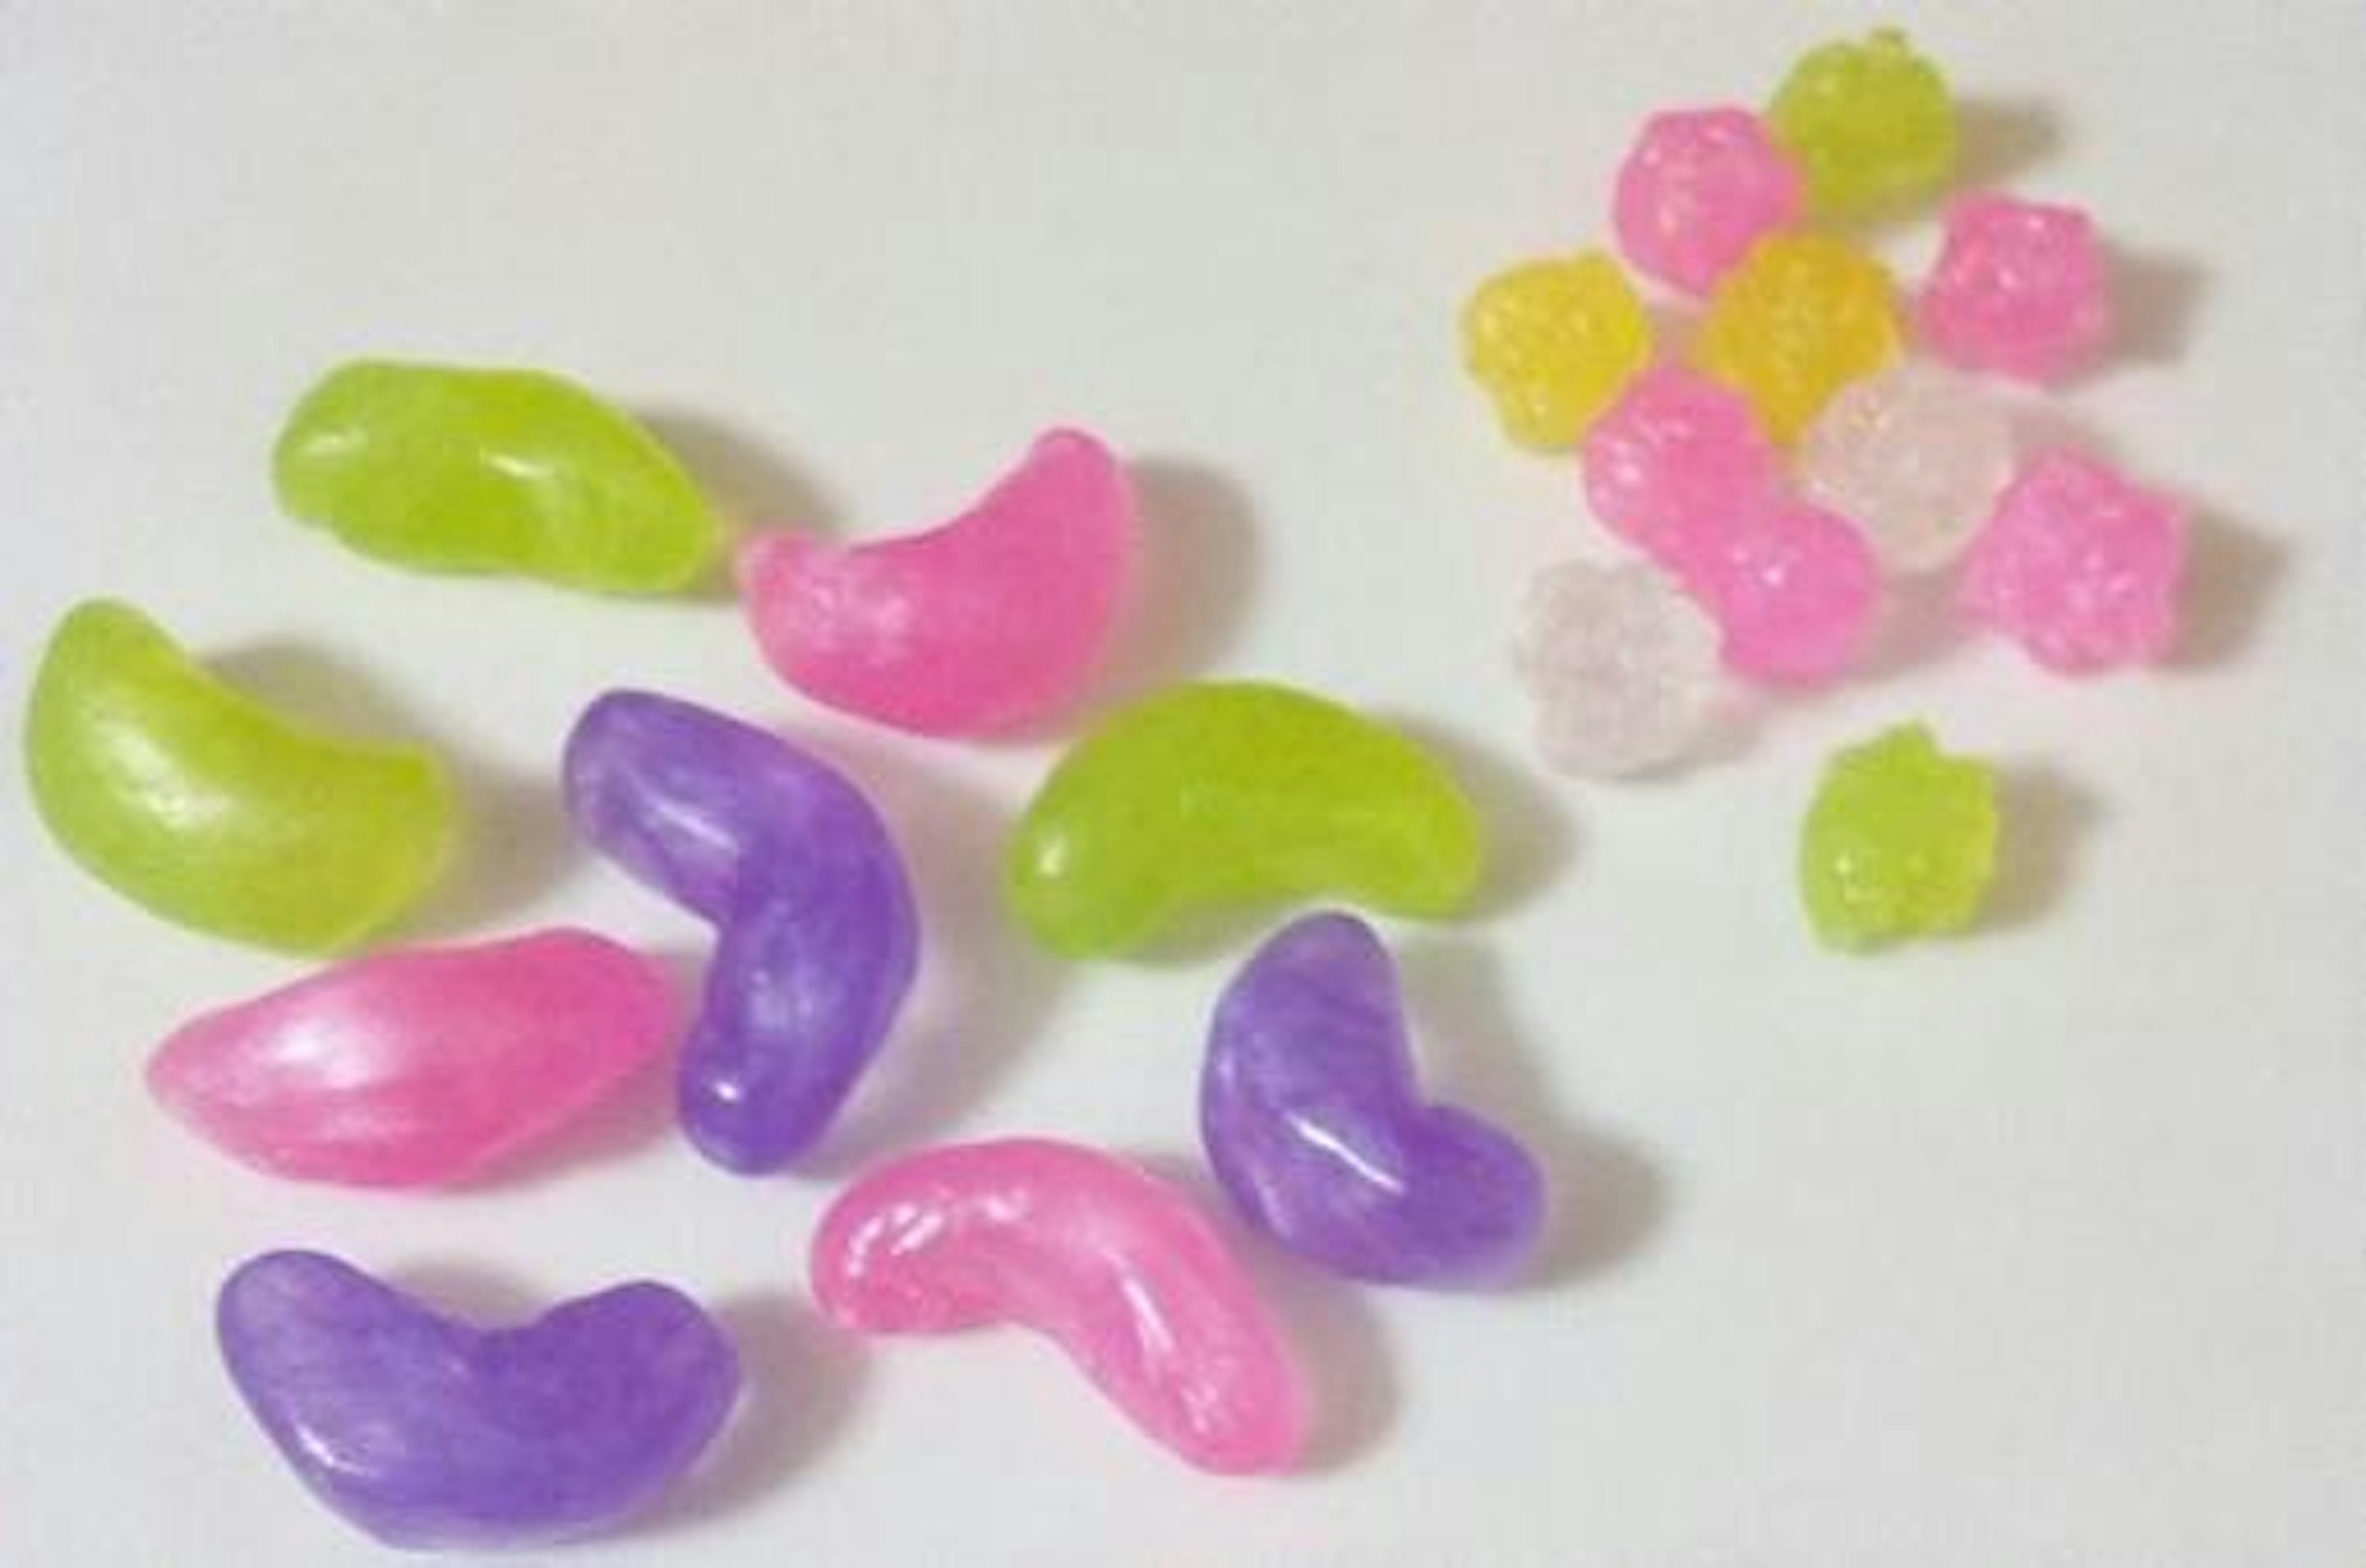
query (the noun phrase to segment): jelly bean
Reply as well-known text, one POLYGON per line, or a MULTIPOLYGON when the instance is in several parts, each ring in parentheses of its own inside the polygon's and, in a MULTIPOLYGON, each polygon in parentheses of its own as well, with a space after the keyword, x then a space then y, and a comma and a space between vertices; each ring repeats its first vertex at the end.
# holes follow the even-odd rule
POLYGON ((2060 673, 2079 675, 2165 658, 2176 639, 2189 526, 2184 507, 2177 500, 2137 485, 2099 461, 2063 449, 2036 455, 2017 473, 1968 551, 1958 586, 1958 606, 1968 618, 2013 637, 2036 661, 2060 673))
POLYGON ((2110 314, 2106 258, 2090 220, 2081 209, 1981 194, 1955 201, 1946 216, 1944 246, 1919 301, 1919 321, 1933 351, 1955 365, 2043 383, 2057 381, 2085 363, 2109 331, 2110 314))
POLYGON ((1613 218, 1623 253, 1639 270, 1685 293, 1704 294, 1764 235, 1796 223, 1805 205, 1802 177, 1791 156, 1774 142, 1759 116, 1738 107, 1663 112, 1651 117, 1617 174, 1613 218))
POLYGON ((1801 485, 1810 500, 1857 523, 1887 567, 1900 573, 1929 571, 1953 561, 1984 523, 2012 467, 2014 441, 2005 414, 1961 378, 1933 366, 1908 363, 1843 388, 1811 424, 1797 453, 1801 485))
POLYGON ((1641 300, 1614 259, 1596 251, 1526 264, 1489 279, 1466 305, 1462 323, 1467 367, 1491 394, 1506 434, 1520 445, 1545 451, 1569 447, 1651 358, 1653 331, 1641 300))
POLYGON ((29 699, 25 748, 33 799, 51 833, 91 874, 157 915, 216 934, 291 951, 326 953, 347 948, 410 909, 440 875, 455 829, 455 795, 441 762, 422 747, 368 745, 303 728, 205 671, 141 612, 119 603, 92 600, 72 611, 52 633, 29 699))
POLYGON ((1293 1251, 1347 1275, 1380 1281, 1440 1284, 1481 1282, 1510 1272, 1532 1251, 1539 1234, 1545 1201, 1542 1173, 1529 1153, 1500 1129, 1457 1107, 1425 1103, 1415 1080, 1394 965, 1370 927, 1350 915, 1332 913, 1302 917, 1263 944, 1224 990, 1211 1026, 1200 1089, 1201 1135, 1211 1165, 1243 1215, 1293 1251))
POLYGON ((1515 668, 1536 705, 1538 748, 1550 766, 1572 774, 1614 776, 1648 771, 1680 759, 1706 729, 1718 687, 1718 628, 1661 570, 1637 562, 1609 567, 1572 561, 1549 568, 1531 581, 1514 649, 1515 668))
POLYGON ((909 988, 918 961, 918 919, 904 863, 878 814, 850 780, 785 740, 686 702, 646 693, 614 692, 593 702, 569 736, 563 769, 569 808, 580 831, 602 853, 718 927, 717 943, 679 1073, 679 1101, 683 1129, 705 1156, 729 1170, 752 1173, 781 1168, 817 1142, 881 1047, 909 988))
POLYGON ((662 970, 641 955, 590 932, 561 929, 468 947, 410 950, 356 960, 193 1021, 168 1037, 149 1064, 148 1081, 157 1098, 203 1136, 256 1168, 296 1179, 374 1186, 426 1186, 458 1180, 551 1134, 615 1092, 656 1059, 670 1042, 676 1005, 662 970))
POLYGON ((1295 1462, 1304 1438, 1306 1402, 1299 1374, 1248 1279, 1209 1223, 1181 1193, 1136 1168, 1101 1152, 1048 1139, 1012 1139, 927 1150, 894 1160, 857 1179, 828 1209, 811 1242, 811 1287, 823 1312, 842 1325, 874 1334, 937 1334, 1008 1321, 1047 1335, 1143 1430, 1197 1467, 1227 1474, 1281 1471, 1295 1462))
POLYGON ((1794 233, 1769 236, 1719 282, 1694 347, 1694 363, 1749 398, 1771 435, 1786 446, 1797 438, 1834 393, 1850 381, 1879 370, 1897 357, 1902 339, 1889 276, 1879 263, 1841 241, 1821 235, 1794 233))
POLYGON ((1059 707, 1080 690, 1104 649, 1125 592, 1134 553, 1135 505, 1123 468, 1097 439, 1079 431, 1056 431, 1040 437, 1024 461, 967 512, 929 532, 842 547, 792 531, 761 535, 742 548, 739 571, 747 611, 764 657, 786 682, 826 705, 895 727, 926 734, 968 734, 1011 728, 1059 707))
POLYGON ((1590 507, 1606 526, 1671 569, 1681 563, 1700 536, 1720 535, 1741 518, 1771 503, 1781 492, 1783 463, 1746 399, 1718 382, 1677 367, 1658 367, 1637 378, 1621 399, 1588 433, 1583 449, 1583 478, 1590 507))
POLYGON ((510 1547, 554 1542, 611 1529, 649 1506, 709 1446, 736 1404, 741 1382, 738 1356, 726 1334, 696 1303, 665 1284, 637 1281, 565 1303, 521 1326, 483 1330, 451 1319, 340 1259, 315 1252, 280 1251, 254 1258, 232 1273, 219 1294, 219 1343, 231 1377, 260 1425, 300 1479, 328 1506, 387 1545, 410 1549, 510 1547))
POLYGON ((1282 685, 1256 682, 1206 682, 1174 687, 1113 715, 1060 761, 1030 805, 1010 843, 1007 891, 1013 909, 1043 943, 1072 957, 1117 952, 1141 943, 1172 917, 1194 907, 1332 894, 1399 914, 1443 917, 1465 905, 1478 884, 1484 834, 1475 807, 1442 764, 1414 742, 1336 704, 1282 685))
POLYGON ((1681 567, 1685 586, 1717 620, 1722 631, 1722 660, 1728 669, 1756 682, 1785 685, 1816 685, 1836 678, 1858 660, 1870 640, 1881 603, 1879 567, 1862 534, 1848 520, 1811 505, 1785 502, 1751 513, 1685 558, 1681 567))
POLYGON ((723 546, 722 524, 675 457, 645 428, 576 384, 544 372, 365 361, 342 366, 310 390, 292 413, 275 451, 275 478, 281 502, 292 515, 327 526, 355 549, 388 561, 436 570, 507 572, 603 592, 664 592, 690 586, 707 571, 723 546))
POLYGON ((1915 52, 1904 32, 1878 28, 1863 41, 1834 41, 1813 50, 1797 62, 1769 106, 1768 120, 1774 133, 1804 164, 1813 203, 1820 213, 1842 213, 1926 192, 1944 183, 1955 165, 1959 137, 1955 107, 1943 75, 1932 62, 1915 52))
POLYGON ((1834 948, 1865 949, 1916 933, 1955 931, 1975 920, 1993 872, 1999 827, 1992 773, 1986 763, 1941 752, 1928 728, 1915 723, 1893 728, 1867 743, 1842 750, 1829 762, 1803 830, 1798 871, 1802 897, 1819 936, 1834 948))

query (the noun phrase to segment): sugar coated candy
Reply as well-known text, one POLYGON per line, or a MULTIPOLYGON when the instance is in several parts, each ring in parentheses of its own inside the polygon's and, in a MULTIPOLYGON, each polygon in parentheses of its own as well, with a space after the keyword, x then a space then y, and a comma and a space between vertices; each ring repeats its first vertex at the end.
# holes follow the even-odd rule
POLYGON ((1481 1284, 1508 1276, 1536 1247, 1545 1209, 1544 1181, 1538 1164, 1515 1138, 1470 1111, 1425 1100, 1416 1081, 1394 964, 1372 929, 1350 914, 1322 913, 1297 919, 1264 943, 1225 989, 1214 1014, 1200 1085, 1200 1131, 1211 1166, 1243 1215, 1293 1252, 1343 1273, 1372 1280, 1422 1284, 1481 1284))
POLYGON ((1144 942, 1173 917, 1195 907, 1334 895, 1401 915, 1444 916, 1462 907, 1478 885, 1484 834, 1475 807, 1444 765, 1415 742, 1334 702, 1276 683, 1210 682, 1176 686, 1113 714, 1063 758, 1030 804, 1010 841, 1008 899, 1025 925, 1050 948, 1075 956, 1120 952, 1144 942))
POLYGON ((1182 1193, 1136 1167, 1096 1150, 1046 1139, 1019 1138, 919 1151, 869 1171, 842 1191, 825 1213, 810 1244, 811 1289, 824 1314, 840 1325, 872 1334, 941 1334, 1008 1321, 1053 1339, 1103 1393, 1144 1432, 1200 1469, 1232 1474, 1289 1470, 1304 1444, 1308 1404, 1298 1370, 1245 1273, 1204 1216, 1182 1193))
POLYGON ((1606 526, 1668 567, 1676 565, 1702 541, 1713 539, 1742 517, 1762 509, 1781 495, 1783 458, 1767 438, 1749 400, 1720 383, 1677 367, 1658 367, 1637 378, 1618 402, 1590 429, 1583 448, 1583 477, 1589 506, 1606 526))
POLYGON ((73 609, 52 633, 29 698, 24 749, 33 799, 51 833, 85 870, 155 914, 211 933, 290 951, 326 953, 349 947, 409 910, 440 876, 456 827, 455 794, 442 762, 422 746, 369 744, 307 728, 228 684, 191 660, 158 626, 127 604, 92 600, 73 609))
POLYGON ((1718 682, 1719 627, 1661 570, 1636 561, 1610 567, 1567 561, 1539 572, 1527 592, 1514 648, 1515 666, 1535 705, 1537 743, 1549 764, 1574 775, 1617 776, 1642 772, 1677 761, 1696 743, 1713 709, 1718 682))
POLYGON ((1805 201, 1801 175, 1792 157, 1774 141, 1759 116, 1743 108, 1722 107, 1663 112, 1651 117, 1617 173, 1613 218, 1622 252, 1637 269, 1687 294, 1703 295, 1764 235, 1792 225, 1800 218, 1805 201))
POLYGON ((294 1179, 372 1186, 425 1186, 458 1181, 562 1128, 636 1079, 670 1046, 677 1010, 667 976, 652 960, 591 932, 561 929, 465 947, 411 949, 360 958, 186 1023, 152 1057, 147 1079, 158 1099, 205 1138, 257 1168, 294 1179))
POLYGON ((1523 264, 1487 281, 1466 305, 1462 320, 1466 365, 1491 395, 1507 435, 1521 445, 1544 451, 1572 447, 1651 355, 1652 330, 1644 305, 1615 259, 1596 251, 1571 256, 1523 264))
POLYGON ((1986 520, 2012 468, 2014 441, 2005 413, 1962 378, 1937 367, 1909 362, 1851 384, 1835 395, 1808 430, 1797 451, 1800 485, 1808 499, 1857 523, 1886 566, 1900 574, 1930 571, 1954 560, 1986 520))
POLYGON ((648 1508, 700 1456, 725 1425, 741 1389, 738 1356, 721 1327, 693 1301, 662 1283, 633 1282, 564 1303, 523 1325, 483 1329, 451 1318, 338 1258, 316 1252, 278 1251, 254 1258, 231 1274, 218 1296, 217 1335, 229 1374, 254 1417, 300 1480, 330 1508, 386 1545, 421 1551, 550 1544, 610 1529, 648 1508))
POLYGON ((1786 446, 1796 440, 1841 387, 1887 366, 1898 355, 1901 338, 1890 277, 1879 263, 1842 241, 1817 234, 1786 233, 1764 238, 1718 286, 1692 352, 1695 365, 1748 397, 1771 435, 1786 446))
POLYGON ((1957 109, 1938 67, 1914 51, 1905 33, 1879 28, 1863 40, 1829 42, 1804 55, 1777 91, 1767 116, 1774 137, 1798 158, 1806 171, 1811 202, 1820 213, 1843 213, 1932 191, 1945 182, 1954 168, 1958 146, 1957 109))
POLYGON ((1686 586, 1718 621, 1722 634, 1722 659, 1727 668, 1752 680, 1778 685, 1810 686, 1834 679, 1854 663, 1868 644, 1880 607, 1879 568, 1862 535, 1848 520, 1812 505, 1794 502, 1772 506, 1745 517, 1719 541, 1718 547, 1690 556, 1682 568, 1686 586))
POLYGON ((1968 618, 2015 639, 2040 663, 2063 674, 2083 674, 2165 658, 2176 637, 2189 524, 2181 502, 2128 480, 2101 461, 2057 448, 2035 456, 2019 469, 1966 555, 1957 602, 1968 618))
POLYGON ((2087 362, 2107 333, 2111 316, 2105 254, 2090 218, 2080 209, 1984 194, 1960 197, 1948 209, 1943 251, 1919 298, 1919 323, 1933 351, 1955 365, 2040 383, 2056 382, 2087 362))
POLYGON ((680 1060, 678 1095, 683 1129, 704 1155, 725 1168, 748 1174, 776 1169, 807 1150, 821 1135, 883 1045, 909 989, 918 963, 918 923, 905 863, 884 824, 862 793, 836 769, 784 739, 687 702, 645 692, 612 692, 594 701, 569 733, 562 770, 569 811, 586 840, 630 873, 717 928, 700 1008, 680 1060))
POLYGON ((1925 726, 1909 723, 1832 757, 1806 820, 1800 849, 1799 877, 1802 897, 1818 935, 1831 946, 1858 951, 1912 935, 1958 931, 1976 919, 1994 869, 2000 824, 1991 770, 1984 762, 1943 752, 1925 726))
POLYGON ((570 381, 543 372, 360 360, 339 367, 305 394, 279 437, 273 466, 281 503, 292 515, 327 526, 352 547, 389 561, 429 570, 511 573, 603 592, 656 593, 688 588, 708 571, 723 547, 723 525, 675 457, 642 425, 570 381))
POLYGON ((1009 728, 1055 709, 1076 694, 1099 659, 1121 605, 1135 553, 1135 502, 1122 466, 1098 440, 1082 432, 1062 430, 1040 437, 1022 463, 966 513, 930 531, 878 542, 839 547, 789 530, 759 535, 742 547, 738 570, 747 612, 765 658, 783 679, 822 703, 897 728, 929 734, 969 734, 1009 728))

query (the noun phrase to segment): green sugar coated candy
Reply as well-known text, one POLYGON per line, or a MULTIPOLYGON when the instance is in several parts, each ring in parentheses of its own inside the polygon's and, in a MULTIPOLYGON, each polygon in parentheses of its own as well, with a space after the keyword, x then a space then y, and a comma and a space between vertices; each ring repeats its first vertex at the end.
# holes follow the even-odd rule
POLYGON ((1775 139, 1798 160, 1806 174, 1813 208, 1823 214, 1848 213, 1934 190, 1944 183, 1955 166, 1959 138, 1955 105, 1942 73, 1932 62, 1915 52, 1904 32, 1876 28, 1863 41, 1833 41, 1811 51, 1797 63, 1768 107, 1767 122, 1775 139))
POLYGON ((723 524, 681 464, 646 428, 581 388, 546 372, 363 361, 345 365, 315 386, 294 410, 274 453, 275 479, 282 504, 292 515, 326 525, 357 551, 427 570, 511 573, 608 593, 660 593, 690 587, 709 572, 723 547, 723 524))
POLYGON ((1474 805, 1443 764, 1415 742, 1335 703, 1281 685, 1258 682, 1206 682, 1175 687, 1115 714, 1064 757, 1034 798, 1012 837, 1007 892, 1012 909, 1046 946, 1076 957, 1135 947, 1188 908, 1323 896, 1345 898, 1391 913, 1436 917, 1466 905, 1479 882, 1484 834, 1474 805))
POLYGON ((1927 727, 1909 723, 1835 755, 1830 761, 1804 826, 1799 865, 1800 890, 1813 926, 1826 944, 1861 951, 1911 935, 1961 931, 1977 918, 1994 869, 2000 824, 1992 770, 1984 761, 1943 753, 1927 727))
POLYGON ((294 952, 326 953, 348 948, 413 905, 441 874, 455 827, 454 794, 441 762, 422 747, 363 744, 305 728, 207 672, 141 612, 117 602, 89 601, 70 613, 52 634, 30 694, 24 750, 34 803, 53 837, 91 874, 158 915, 219 935, 294 952))

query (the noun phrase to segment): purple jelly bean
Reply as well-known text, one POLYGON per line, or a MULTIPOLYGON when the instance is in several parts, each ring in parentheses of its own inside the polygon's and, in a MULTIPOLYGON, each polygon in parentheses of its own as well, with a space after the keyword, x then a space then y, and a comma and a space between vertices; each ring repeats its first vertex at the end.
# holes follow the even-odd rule
POLYGON ((738 1359, 730 1339, 695 1303, 665 1284, 637 1281, 565 1303, 521 1326, 486 1330, 450 1319, 332 1256, 284 1250, 254 1258, 230 1276, 218 1298, 218 1335, 229 1373, 254 1416, 298 1475, 331 1508, 388 1545, 416 1549, 534 1545, 611 1529, 651 1504, 696 1460, 725 1424, 741 1388, 738 1359))
POLYGON ((1292 1251, 1345 1274, 1386 1282, 1469 1285, 1502 1277, 1529 1255, 1540 1233, 1545 1200, 1541 1170, 1525 1148, 1504 1132, 1461 1109, 1424 1102, 1416 1085, 1394 964, 1371 928, 1350 914, 1324 912, 1296 920, 1268 940, 1228 986, 1215 1010, 1201 1083, 1201 1132, 1210 1164, 1243 1215, 1292 1251))
POLYGON ((715 1164, 748 1174, 778 1168, 814 1145, 882 1045, 915 975, 918 927, 905 864, 878 814, 847 778, 782 739, 694 705, 651 694, 619 691, 599 697, 580 719, 567 743, 564 771, 569 807, 583 835, 627 871, 715 925, 718 934, 701 1007, 682 1055, 677 1089, 682 1122, 691 1140, 715 1164))

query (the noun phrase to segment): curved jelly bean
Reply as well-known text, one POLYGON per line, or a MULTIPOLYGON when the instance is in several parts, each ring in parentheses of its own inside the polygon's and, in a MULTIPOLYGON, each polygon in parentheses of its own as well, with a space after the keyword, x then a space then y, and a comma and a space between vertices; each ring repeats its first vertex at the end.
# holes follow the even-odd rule
POLYGON ((664 1284, 637 1281, 565 1303, 520 1326, 484 1330, 452 1320, 334 1257, 288 1250, 257 1256, 234 1271, 220 1292, 216 1325, 228 1372, 257 1420, 301 1480, 331 1508, 388 1545, 413 1549, 532 1546, 608 1529, 649 1506, 698 1458, 727 1420, 741 1387, 738 1354, 723 1331, 695 1303, 664 1284))
POLYGON ((722 547, 724 526, 676 458, 640 424, 568 379, 540 372, 359 360, 339 367, 310 389, 294 410, 276 445, 274 474, 282 505, 298 518, 324 525, 356 550, 395 563, 437 570, 506 572, 605 592, 661 592, 684 588, 707 572, 722 547))
POLYGON ((121 603, 93 600, 75 608, 53 632, 30 695, 25 744, 32 796, 51 834, 85 870, 156 914, 216 934, 297 952, 329 953, 348 947, 408 910, 439 876, 455 829, 455 796, 441 762, 422 746, 371 746, 301 727, 206 671, 141 613, 121 603))
POLYGON ((1242 1213, 1288 1248, 1346 1274, 1380 1281, 1449 1283, 1482 1280, 1504 1275, 1534 1249, 1544 1213, 1544 1182, 1536 1160, 1506 1133, 1460 1109, 1424 1102, 1415 1080, 1394 966, 1371 928, 1351 915, 1328 913, 1302 918, 1267 941, 1227 987, 1214 1015, 1200 1086, 1201 1131, 1210 1163, 1242 1213))
POLYGON ((890 1162, 851 1185, 828 1210, 811 1244, 812 1289, 824 1312, 839 1324, 873 1334, 938 1333, 1008 1321, 1046 1334, 1146 1433, 1200 1468, 1235 1474, 1286 1470, 1298 1457, 1307 1410, 1301 1378, 1245 1273, 1201 1213, 1177 1191, 1134 1167, 1097 1150, 1043 1139, 1013 1139, 928 1150, 890 1162))
POLYGON ((680 1064, 679 1096, 683 1129, 708 1158, 731 1170, 760 1173, 785 1165, 818 1139, 881 1046, 909 988, 918 961, 918 919, 904 863, 877 812, 848 779, 783 739, 697 705, 653 694, 617 691, 594 701, 569 737, 563 768, 569 808, 584 837, 626 870, 718 927, 700 1010, 680 1064))
POLYGON ((662 970, 642 955, 585 931, 556 930, 473 946, 409 950, 358 959, 189 1022, 163 1043, 147 1069, 152 1093, 201 1135, 256 1168, 296 1179, 374 1186, 426 1186, 458 1180, 558 1129, 635 1078, 669 1044, 677 1008, 662 970))
POLYGON ((937 528, 896 538, 841 547, 795 531, 763 534, 742 547, 738 568, 747 611, 763 655, 783 679, 821 703, 900 728, 929 734, 970 734, 1008 728, 1054 709, 1076 694, 1100 656, 1123 598, 1134 554, 1135 504, 1124 469, 1090 434, 1063 430, 1040 436, 1024 460, 972 508, 937 528))
POLYGON ((1178 686, 1116 714, 1064 757, 1031 804, 1011 842, 1008 870, 1008 901, 1025 923, 1049 946, 1075 956, 1120 951, 1145 940, 1171 917, 1191 907, 1331 894, 1404 915, 1440 916, 1460 908, 1476 889, 1482 852, 1482 826, 1473 804, 1442 764, 1414 741, 1330 701, 1275 683, 1216 682, 1178 686))

